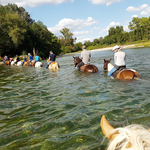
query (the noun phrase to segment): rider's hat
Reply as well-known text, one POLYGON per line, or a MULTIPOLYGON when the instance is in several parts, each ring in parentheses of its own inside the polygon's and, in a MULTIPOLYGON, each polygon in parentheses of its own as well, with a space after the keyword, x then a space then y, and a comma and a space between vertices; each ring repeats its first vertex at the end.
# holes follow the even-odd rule
POLYGON ((117 45, 113 47, 113 51, 116 49, 120 49, 120 46, 117 45))

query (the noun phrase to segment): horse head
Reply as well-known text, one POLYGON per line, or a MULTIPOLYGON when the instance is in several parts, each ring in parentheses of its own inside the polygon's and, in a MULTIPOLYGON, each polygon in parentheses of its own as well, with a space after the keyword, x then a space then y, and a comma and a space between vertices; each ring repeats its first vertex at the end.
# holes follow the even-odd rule
POLYGON ((74 56, 73 55, 74 61, 74 65, 75 67, 81 62, 83 61, 78 57, 74 56))
POLYGON ((110 141, 109 145, 107 150, 141 150, 146 150, 150 149, 150 131, 149 131, 140 125, 134 124, 127 126, 123 128, 118 128, 114 129, 109 123, 106 119, 104 115, 103 115, 100 122, 102 131, 104 134, 110 141))
POLYGON ((109 62, 110 64, 111 59, 107 60, 104 59, 104 67, 103 65, 104 70, 107 70, 107 66, 109 62))

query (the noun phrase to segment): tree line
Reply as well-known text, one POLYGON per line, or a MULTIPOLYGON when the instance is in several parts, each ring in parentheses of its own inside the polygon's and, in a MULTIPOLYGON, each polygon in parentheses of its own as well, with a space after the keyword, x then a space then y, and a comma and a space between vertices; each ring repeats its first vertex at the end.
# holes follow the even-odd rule
POLYGON ((74 52, 81 50, 83 45, 86 45, 87 49, 92 49, 104 47, 109 46, 115 44, 123 45, 124 44, 131 44, 140 41, 146 41, 150 40, 150 18, 144 17, 140 18, 134 17, 131 22, 130 21, 128 27, 131 31, 129 32, 124 31, 123 26, 111 27, 108 32, 108 35, 104 37, 100 37, 91 41, 86 41, 83 43, 80 42, 76 43, 77 38, 73 38, 73 34, 68 28, 64 27, 60 32, 62 35, 58 37, 48 30, 46 26, 40 21, 35 22, 30 16, 30 15, 23 7, 19 7, 14 4, 9 4, 5 6, 0 5, 0 56, 9 55, 7 56, 23 55, 33 52, 33 48, 42 58, 47 58, 51 49, 56 55, 74 52))
POLYGON ((5 6, 0 5, 0 55, 2 56, 7 55, 12 56, 25 54, 29 53, 33 53, 34 48, 35 52, 43 58, 45 58, 48 54, 49 56, 49 51, 51 50, 56 54, 60 54, 61 44, 60 46, 60 41, 57 36, 50 32, 47 28, 41 21, 35 22, 25 10, 23 7, 18 7, 17 5, 13 4, 9 4, 5 6))

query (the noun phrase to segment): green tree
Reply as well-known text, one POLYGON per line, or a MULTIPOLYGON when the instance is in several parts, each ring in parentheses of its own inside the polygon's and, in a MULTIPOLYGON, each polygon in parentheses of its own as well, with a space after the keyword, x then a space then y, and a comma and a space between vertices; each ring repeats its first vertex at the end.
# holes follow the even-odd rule
POLYGON ((28 11, 27 13, 23 7, 19 7, 15 4, 9 4, 5 6, 8 12, 10 13, 14 12, 13 13, 15 12, 19 15, 21 19, 24 19, 26 23, 31 24, 35 21, 30 17, 30 15, 28 13, 28 11))
POLYGON ((63 46, 72 46, 74 41, 73 38, 73 33, 71 33, 71 31, 67 28, 66 27, 61 30, 59 31, 61 32, 63 36, 61 36, 61 39, 63 39, 63 43, 62 41, 63 46))

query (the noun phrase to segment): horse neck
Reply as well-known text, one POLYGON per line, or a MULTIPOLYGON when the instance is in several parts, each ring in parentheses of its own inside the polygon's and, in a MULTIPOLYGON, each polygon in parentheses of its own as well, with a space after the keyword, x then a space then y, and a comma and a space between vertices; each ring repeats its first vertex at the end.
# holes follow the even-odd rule
POLYGON ((108 73, 114 66, 110 63, 108 63, 107 69, 108 73))

